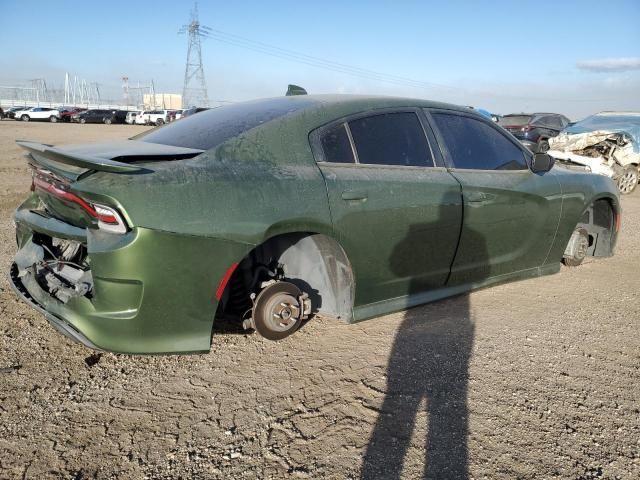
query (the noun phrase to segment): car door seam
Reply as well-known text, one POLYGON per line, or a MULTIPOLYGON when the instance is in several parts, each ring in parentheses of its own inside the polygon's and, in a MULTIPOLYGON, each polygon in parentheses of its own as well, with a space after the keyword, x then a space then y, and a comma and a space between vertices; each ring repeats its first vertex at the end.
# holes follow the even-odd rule
POLYGON ((447 286, 452 275, 453 268, 459 249, 461 242, 464 223, 466 213, 462 182, 459 180, 451 170, 447 170, 451 176, 458 184, 459 188, 461 211, 460 223, 459 227, 458 238, 455 250, 450 265, 448 274, 443 286, 447 286))
MULTIPOLYGON (((549 246, 548 251, 542 266, 546 265, 558 235, 559 228, 562 220, 564 203, 564 194, 562 184, 557 176, 555 174, 551 175, 556 179, 560 192, 561 199, 560 206, 560 210, 558 216, 555 233, 553 238, 549 246)), ((551 173, 550 171, 546 173, 551 173)))

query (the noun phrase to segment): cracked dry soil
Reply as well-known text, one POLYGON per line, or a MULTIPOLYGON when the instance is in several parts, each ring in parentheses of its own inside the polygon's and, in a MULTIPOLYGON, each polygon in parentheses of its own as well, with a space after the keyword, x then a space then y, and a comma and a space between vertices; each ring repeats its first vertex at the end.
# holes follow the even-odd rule
MULTIPOLYGON (((136 357, 93 352, 58 335, 41 316, 15 297, 4 274, 0 278, 0 479, 275 478, 431 478, 550 479, 640 479, 640 303, 638 299, 640 192, 623 198, 623 228, 614 258, 587 261, 583 266, 551 276, 504 285, 351 326, 316 317, 290 339, 277 343, 225 329, 215 331, 211 353, 205 355, 136 357)), ((30 173, 14 139, 20 138, 49 143, 67 143, 126 138, 143 127, 22 123, 5 120, 0 123, 0 265, 6 273, 15 249, 11 214, 29 189, 30 173)))

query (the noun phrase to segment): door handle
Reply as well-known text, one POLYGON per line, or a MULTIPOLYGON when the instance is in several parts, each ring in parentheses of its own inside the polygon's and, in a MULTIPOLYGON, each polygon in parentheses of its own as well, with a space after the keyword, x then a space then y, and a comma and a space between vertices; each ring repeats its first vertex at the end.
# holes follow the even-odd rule
POLYGON ((362 191, 345 191, 341 194, 341 198, 348 201, 351 200, 356 200, 365 201, 368 197, 367 193, 362 191))
POLYGON ((473 206, 480 206, 491 202, 493 195, 489 195, 485 193, 479 192, 473 192, 475 193, 470 193, 466 195, 467 202, 473 206))

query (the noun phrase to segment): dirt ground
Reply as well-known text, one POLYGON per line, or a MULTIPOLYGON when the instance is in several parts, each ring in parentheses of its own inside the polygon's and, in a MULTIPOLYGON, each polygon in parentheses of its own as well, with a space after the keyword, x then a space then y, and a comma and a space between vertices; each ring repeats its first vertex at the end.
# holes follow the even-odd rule
MULTIPOLYGON (((252 335, 217 328, 209 355, 155 356, 99 355, 58 335, 39 314, 17 299, 3 274, 0 280, 0 477, 29 479, 300 478, 318 479, 401 478, 550 479, 640 479, 640 303, 637 295, 639 271, 640 192, 623 198, 623 227, 615 258, 586 261, 585 265, 552 276, 504 285, 351 326, 316 318, 289 339, 275 344, 252 335)), ((7 120, 0 122, 0 266, 6 273, 15 250, 12 212, 30 188, 30 173, 14 140, 23 139, 56 144, 127 138, 145 127, 22 123, 7 120)))

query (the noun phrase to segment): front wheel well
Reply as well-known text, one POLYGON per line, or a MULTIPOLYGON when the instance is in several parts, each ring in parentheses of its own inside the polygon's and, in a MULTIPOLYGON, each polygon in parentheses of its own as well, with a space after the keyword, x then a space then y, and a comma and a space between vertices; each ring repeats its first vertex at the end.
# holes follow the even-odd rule
POLYGON ((351 265, 344 250, 335 239, 327 235, 308 232, 296 232, 277 235, 266 240, 246 255, 238 265, 230 279, 220 299, 217 314, 234 317, 242 317, 251 307, 251 294, 259 292, 261 282, 268 279, 272 272, 280 270, 284 279, 308 294, 312 305, 312 313, 322 313, 348 322, 352 320, 354 296, 354 277, 351 265))
POLYGON ((581 219, 576 228, 582 228, 586 230, 589 237, 589 248, 586 255, 598 257, 605 257, 613 255, 613 251, 617 230, 617 225, 618 219, 615 217, 620 213, 615 211, 610 199, 601 198, 593 202, 585 211, 581 219))

